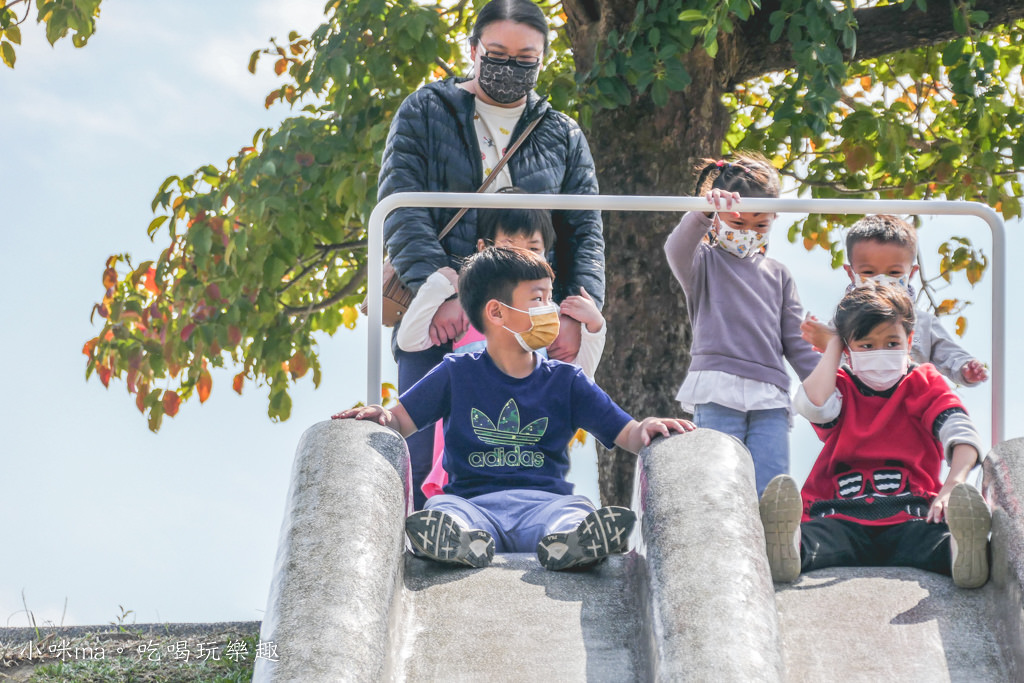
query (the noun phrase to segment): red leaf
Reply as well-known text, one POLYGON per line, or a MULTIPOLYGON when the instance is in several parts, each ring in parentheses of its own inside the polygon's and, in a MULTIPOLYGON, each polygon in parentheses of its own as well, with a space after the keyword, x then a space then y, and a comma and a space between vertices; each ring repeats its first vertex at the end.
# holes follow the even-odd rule
POLYGON ((180 405, 180 398, 177 393, 167 390, 164 394, 162 400, 164 411, 164 413, 170 417, 174 417, 178 412, 180 405))
POLYGON ((190 337, 196 327, 194 323, 190 323, 181 330, 180 335, 182 341, 187 341, 190 337))
POLYGON ((82 352, 84 355, 91 356, 95 347, 98 342, 98 337, 94 337, 86 342, 83 346, 82 352))
POLYGON ((240 395, 241 395, 245 377, 245 373, 243 372, 238 374, 234 377, 232 386, 235 391, 240 395))
POLYGON ((242 335, 241 330, 237 326, 233 325, 229 325, 227 333, 229 343, 233 346, 239 345, 242 340, 242 335))
POLYGON ((135 402, 140 413, 145 413, 145 407, 146 409, 145 401, 149 392, 149 387, 148 383, 143 383, 139 388, 135 402))
POLYGON ((210 374, 207 370, 203 369, 200 374, 197 384, 197 389, 200 402, 203 403, 208 399, 212 389, 212 378, 210 374))
POLYGON ((112 372, 110 368, 106 366, 97 366, 96 370, 104 387, 109 387, 109 382, 112 372))
POLYGON ((144 275, 145 288, 155 295, 160 293, 160 290, 156 282, 156 271, 154 267, 150 267, 144 275))

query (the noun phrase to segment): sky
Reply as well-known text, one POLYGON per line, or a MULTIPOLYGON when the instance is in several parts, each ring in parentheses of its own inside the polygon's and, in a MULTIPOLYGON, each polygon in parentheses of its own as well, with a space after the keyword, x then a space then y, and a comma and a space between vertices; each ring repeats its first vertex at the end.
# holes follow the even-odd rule
MULTIPOLYGON (((90 308, 102 297, 101 275, 107 256, 128 251, 136 263, 157 256, 163 245, 147 238, 151 201, 163 179, 211 163, 219 165, 250 142, 257 128, 273 126, 291 114, 287 107, 263 108, 264 96, 278 84, 266 59, 255 77, 246 70, 250 52, 295 29, 307 35, 322 19, 322 0, 105 1, 96 34, 83 50, 66 40, 51 48, 34 22, 25 25, 16 70, 0 69, 0 255, 0 357, 4 363, 4 389, 0 394, 0 519, 4 520, 3 559, 0 563, 0 626, 29 626, 27 608, 39 624, 104 624, 129 609, 137 623, 259 620, 265 608, 295 448, 304 429, 364 397, 366 327, 320 340, 323 381, 315 392, 307 375, 294 389, 292 419, 275 425, 266 416, 266 390, 248 385, 240 398, 229 387, 234 368, 214 374, 214 390, 208 403, 188 402, 153 435, 120 381, 104 389, 96 377, 86 382, 82 344, 101 329, 89 321, 90 308)), ((827 317, 847 281, 842 271, 831 271, 820 253, 810 254, 784 240, 785 215, 773 232, 772 254, 792 269, 808 310, 827 317)), ((934 273, 937 244, 950 235, 967 235, 991 254, 988 228, 978 219, 946 219, 929 223, 920 234, 934 273)), ((990 353, 990 277, 965 296, 974 301, 964 345, 985 361, 990 353)), ((819 446, 808 426, 797 420, 793 432, 793 472, 802 481, 819 446)), ((989 441, 988 389, 964 389, 963 396, 989 441)), ((594 496, 592 453, 580 452, 575 474, 581 493, 594 496)), ((1020 385, 1024 372, 1019 355, 1007 354, 1009 386, 1020 385)), ((1019 224, 1008 226, 1011 255, 1024 246, 1019 224)), ((1010 272, 1009 292, 1022 292, 1024 272, 1010 272)), ((1012 320, 1008 338, 1022 339, 1021 320, 1012 320)), ((384 380, 395 379, 389 353, 385 353, 384 380)), ((1006 415, 1021 415, 1020 395, 1009 404, 1006 415)))

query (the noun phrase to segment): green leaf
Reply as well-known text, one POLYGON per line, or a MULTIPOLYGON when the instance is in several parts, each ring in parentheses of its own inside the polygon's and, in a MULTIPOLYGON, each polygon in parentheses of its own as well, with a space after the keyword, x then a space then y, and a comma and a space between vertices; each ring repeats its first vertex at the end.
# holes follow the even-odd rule
POLYGON ((719 47, 717 37, 714 33, 709 33, 705 38, 704 47, 708 55, 713 59, 716 58, 719 47))
POLYGON ((13 46, 8 41, 2 41, 0 44, 0 57, 3 60, 4 64, 11 68, 14 68, 16 57, 13 46))
POLYGON ((148 236, 152 239, 158 229, 170 218, 166 215, 162 215, 155 218, 151 222, 147 228, 147 232, 148 236))
POLYGON ((704 22, 706 17, 704 12, 700 10, 685 10, 678 14, 678 20, 682 22, 704 22))
POLYGON ((15 24, 6 28, 4 32, 9 40, 13 43, 19 45, 21 44, 21 34, 20 27, 15 24))
POLYGON ((953 21, 954 30, 958 33, 962 35, 967 33, 967 23, 965 18, 963 12, 954 6, 953 15, 952 17, 953 21))
POLYGON ((651 100, 656 107, 664 107, 668 101, 668 91, 666 84, 663 80, 655 80, 651 88, 651 100))
POLYGON ((196 252, 199 256, 205 256, 209 255, 212 245, 212 232, 209 226, 205 223, 197 223, 191 230, 189 234, 190 240, 196 252))

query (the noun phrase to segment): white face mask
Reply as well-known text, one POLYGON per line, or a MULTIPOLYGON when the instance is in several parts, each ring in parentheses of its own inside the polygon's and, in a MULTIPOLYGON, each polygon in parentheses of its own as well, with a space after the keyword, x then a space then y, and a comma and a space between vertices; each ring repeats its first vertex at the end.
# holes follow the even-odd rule
POLYGON ((890 350, 853 351, 849 352, 851 369, 854 375, 865 385, 876 391, 884 391, 895 385, 907 372, 909 365, 909 355, 906 349, 890 350))
POLYGON ((879 274, 868 277, 864 277, 857 273, 853 273, 854 287, 863 286, 869 282, 874 282, 878 284, 885 284, 896 285, 901 287, 908 291, 913 298, 914 291, 910 281, 910 275, 896 276, 892 276, 885 274, 879 274))
POLYGON ((740 230, 730 227, 719 219, 716 214, 714 222, 716 226, 717 246, 729 253, 740 258, 747 258, 759 252, 760 248, 768 242, 768 232, 762 233, 751 230, 740 230))

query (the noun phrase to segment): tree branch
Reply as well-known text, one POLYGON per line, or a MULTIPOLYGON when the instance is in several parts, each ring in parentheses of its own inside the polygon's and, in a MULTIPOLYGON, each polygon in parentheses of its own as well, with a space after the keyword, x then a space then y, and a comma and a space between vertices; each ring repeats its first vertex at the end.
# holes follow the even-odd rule
MULTIPOLYGON (((927 10, 923 12, 914 7, 905 10, 897 5, 866 8, 854 12, 858 22, 856 54, 845 56, 847 61, 876 58, 895 52, 935 45, 950 41, 960 36, 954 29, 952 9, 948 0, 927 0, 927 10)), ((771 28, 768 17, 779 8, 777 2, 765 2, 759 12, 751 20, 741 24, 742 40, 748 45, 730 81, 730 86, 770 73, 795 67, 790 44, 784 38, 772 44, 768 39, 771 28)), ((989 15, 988 21, 976 28, 986 30, 1024 18, 1024 0, 978 0, 972 9, 984 11, 989 15)))
POLYGON ((321 311, 326 309, 353 293, 362 285, 366 278, 366 267, 365 264, 358 269, 350 280, 338 291, 326 298, 314 303, 304 306, 299 307, 291 306, 281 303, 282 311, 288 315, 299 316, 321 311))

